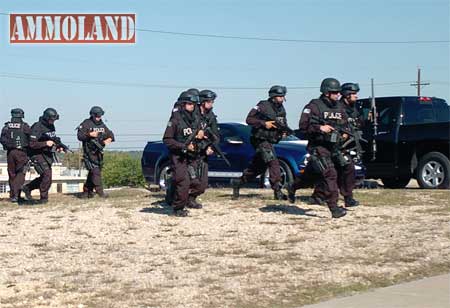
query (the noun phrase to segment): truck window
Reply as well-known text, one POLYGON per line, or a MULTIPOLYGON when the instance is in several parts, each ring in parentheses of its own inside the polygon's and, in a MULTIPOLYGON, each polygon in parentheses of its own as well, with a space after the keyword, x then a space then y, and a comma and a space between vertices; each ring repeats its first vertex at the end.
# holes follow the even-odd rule
POLYGON ((399 118, 400 108, 400 102, 401 102, 399 98, 380 98, 376 100, 378 117, 377 119, 380 130, 386 130, 392 128, 397 122, 399 118))
POLYGON ((441 99, 435 99, 434 97, 432 104, 433 104, 433 108, 436 116, 436 122, 449 122, 450 120, 450 108, 445 100, 441 99))
MULTIPOLYGON (((399 119, 400 107, 402 100, 400 97, 396 97, 388 98, 382 97, 384 98, 376 98, 377 114, 377 118, 378 128, 382 130, 388 130, 392 128, 396 124, 399 119)), ((356 107, 362 115, 365 122, 369 121, 369 115, 372 111, 371 106, 371 99, 364 99, 357 102, 356 107)), ((366 125, 367 128, 371 125, 366 125)))
POLYGON ((430 123, 435 122, 435 113, 433 107, 432 101, 420 101, 415 96, 406 98, 403 110, 403 116, 404 116, 403 120, 405 124, 419 124, 430 123))

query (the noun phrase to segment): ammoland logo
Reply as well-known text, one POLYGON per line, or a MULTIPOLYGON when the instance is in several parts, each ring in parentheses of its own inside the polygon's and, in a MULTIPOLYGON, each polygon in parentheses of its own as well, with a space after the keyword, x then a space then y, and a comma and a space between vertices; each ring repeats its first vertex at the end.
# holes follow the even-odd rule
POLYGON ((25 43, 74 43, 78 44, 83 43, 135 43, 136 39, 136 30, 135 26, 136 18, 135 14, 10 14, 10 44, 25 43))

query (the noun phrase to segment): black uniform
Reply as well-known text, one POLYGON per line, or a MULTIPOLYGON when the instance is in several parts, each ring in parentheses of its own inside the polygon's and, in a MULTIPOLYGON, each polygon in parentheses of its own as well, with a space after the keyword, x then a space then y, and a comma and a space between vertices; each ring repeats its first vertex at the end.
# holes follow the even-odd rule
POLYGON ((363 117, 355 105, 351 105, 347 103, 346 104, 345 98, 341 98, 339 102, 344 110, 347 116, 348 120, 349 123, 359 129, 363 128, 364 122, 363 117))
POLYGON ((170 159, 171 167, 173 171, 172 182, 175 188, 175 196, 172 205, 175 212, 181 211, 188 206, 189 198, 194 199, 203 192, 200 180, 202 175, 202 171, 198 164, 199 160, 199 156, 197 152, 191 152, 187 150, 187 141, 196 131, 199 126, 199 120, 194 112, 188 112, 183 108, 180 110, 173 112, 163 136, 163 141, 169 149, 170 153, 170 159))
MULTIPOLYGON (((252 126, 251 137, 251 143, 256 152, 248 168, 244 170, 239 184, 246 183, 264 173, 268 168, 269 172, 269 178, 272 189, 275 190, 275 199, 286 198, 281 193, 281 179, 280 166, 273 145, 277 143, 282 139, 283 135, 280 130, 275 128, 267 129, 264 123, 275 119, 285 124, 287 123, 285 107, 280 103, 276 103, 271 99, 267 99, 259 102, 249 113, 246 119, 247 124, 252 126)), ((238 197, 234 194, 234 198, 238 197)))
POLYGON ((48 200, 48 192, 51 186, 52 180, 52 165, 54 161, 56 146, 52 147, 48 147, 46 144, 47 141, 57 139, 54 124, 50 124, 47 120, 42 117, 40 117, 38 122, 34 123, 31 128, 30 142, 29 147, 30 148, 29 153, 32 163, 36 171, 40 176, 24 186, 23 190, 28 192, 36 189, 40 189, 40 197, 42 201, 48 200))
POLYGON ((25 174, 27 171, 27 164, 29 160, 27 154, 31 132, 29 125, 20 118, 13 117, 10 122, 6 122, 4 128, 2 129, 0 141, 7 153, 7 159, 10 193, 11 201, 18 201, 21 188, 25 180, 25 174))
POLYGON ((77 134, 78 140, 82 142, 83 153, 83 157, 86 168, 89 171, 86 182, 83 188, 83 193, 91 197, 95 188, 97 195, 104 196, 101 174, 101 170, 103 165, 103 156, 104 140, 111 138, 114 142, 114 133, 104 124, 102 120, 97 121, 92 117, 85 120, 79 125, 77 134), (92 132, 97 132, 99 133, 97 137, 92 137, 88 134, 92 132))
POLYGON ((331 140, 333 135, 324 133, 320 130, 320 126, 324 125, 312 121, 311 118, 313 116, 326 121, 335 128, 341 127, 348 129, 348 123, 347 116, 341 105, 337 102, 333 101, 322 95, 319 99, 314 99, 304 108, 299 125, 301 131, 308 139, 308 150, 311 155, 310 166, 315 171, 320 174, 313 195, 325 200, 327 204, 330 208, 336 208, 340 189, 343 196, 349 196, 353 188, 354 184, 342 180, 354 176, 354 166, 352 160, 348 157, 342 154, 339 144, 337 144, 331 140))
MULTIPOLYGON (((166 190, 165 201, 167 205, 172 205, 172 203, 175 197, 175 192, 176 186, 173 180, 174 172, 172 164, 167 171, 167 177, 165 180, 166 190)), ((183 109, 183 103, 177 100, 174 104, 171 114, 170 119, 171 121, 175 113, 175 115, 179 115, 180 113, 183 109)), ((200 119, 202 116, 200 110, 200 108, 197 104, 194 109, 193 114, 194 115, 196 119, 200 119)), ((199 206, 194 204, 194 208, 199 206)), ((191 201, 193 201, 192 199, 191 197, 191 201)))
MULTIPOLYGON (((199 189, 203 194, 208 186, 208 156, 206 153, 207 148, 212 141, 209 139, 214 139, 215 144, 219 143, 220 139, 219 130, 216 116, 212 110, 207 111, 204 113, 201 112, 200 107, 199 110, 200 124, 201 128, 205 131, 208 138, 198 143, 199 149, 198 163, 198 167, 201 171, 200 178, 200 185, 199 189)), ((197 205, 194 198, 194 207, 197 205)))

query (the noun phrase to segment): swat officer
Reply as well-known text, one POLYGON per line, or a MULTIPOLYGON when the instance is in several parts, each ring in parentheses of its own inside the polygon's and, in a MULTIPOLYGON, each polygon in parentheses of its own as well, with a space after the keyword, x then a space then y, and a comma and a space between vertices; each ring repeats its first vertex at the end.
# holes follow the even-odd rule
POLYGON ((285 136, 278 126, 283 125, 287 126, 286 112, 283 104, 287 91, 286 87, 278 85, 273 85, 269 91, 269 99, 261 101, 250 111, 246 119, 246 123, 252 127, 251 136, 251 143, 256 152, 248 168, 244 170, 240 179, 233 179, 231 183, 233 187, 233 198, 234 200, 239 198, 239 190, 241 186, 264 172, 268 167, 270 179, 269 179, 271 186, 274 191, 274 198, 277 200, 287 200, 287 196, 281 192, 281 181, 280 166, 273 145, 279 142, 285 136))
MULTIPOLYGON (((206 89, 199 92, 199 103, 198 114, 201 128, 205 133, 203 141, 198 142, 198 167, 200 171, 199 174, 200 185, 199 190, 200 194, 204 193, 208 185, 208 156, 209 156, 215 153, 211 146, 211 142, 218 144, 220 140, 217 118, 213 111, 213 105, 217 96, 215 92, 206 89)), ((190 195, 189 207, 194 208, 202 208, 202 205, 195 200, 198 195, 190 195)))
POLYGON ((204 139, 204 133, 200 128, 199 120, 194 110, 199 100, 199 96, 184 91, 180 96, 181 109, 173 112, 165 130, 163 138, 163 142, 169 148, 171 165, 173 172, 172 184, 175 188, 173 204, 173 215, 181 217, 188 216, 189 211, 185 208, 190 206, 189 200, 201 193, 201 187, 198 163, 198 154, 195 144, 198 140, 204 139))
POLYGON ((56 135, 54 123, 60 118, 57 112, 54 108, 46 108, 38 122, 32 124, 29 147, 29 154, 32 164, 39 175, 40 176, 22 187, 22 190, 28 200, 32 200, 31 191, 38 188, 40 192, 40 198, 39 203, 48 203, 48 192, 51 186, 52 180, 52 165, 56 158, 56 151, 63 151, 66 147, 62 144, 60 139, 56 135))
MULTIPOLYGON (((173 169, 169 167, 165 181, 166 189, 165 201, 166 205, 171 205, 173 201, 175 194, 175 185, 172 185, 173 175, 173 169)), ((177 100, 174 104, 171 114, 171 118, 172 117, 174 113, 180 111, 183 107, 182 99, 183 95, 187 94, 191 94, 197 96, 199 96, 200 92, 198 89, 194 88, 190 88, 185 91, 181 92, 177 100)), ((198 118, 200 116, 198 108, 198 106, 195 106, 194 112, 198 118)))
POLYGON ((363 125, 363 118, 359 111, 356 107, 356 103, 358 99, 358 93, 360 90, 358 83, 344 83, 341 88, 341 97, 340 102, 347 115, 349 123, 360 129, 363 125))
MULTIPOLYGON (((358 83, 344 83, 341 88, 341 97, 340 101, 341 107, 345 110, 348 120, 349 127, 354 135, 355 149, 358 156, 362 154, 361 146, 359 142, 361 134, 360 130, 364 122, 361 114, 356 108, 355 104, 358 98, 357 94, 360 90, 358 83)), ((353 198, 353 189, 355 186, 355 176, 353 159, 349 164, 343 168, 338 168, 338 183, 341 194, 344 196, 345 204, 348 207, 359 205, 359 202, 353 198)))
MULTIPOLYGON (((309 163, 314 171, 320 175, 316 183, 315 193, 321 196, 328 206, 332 214, 332 218, 338 218, 346 215, 346 209, 337 205, 339 194, 337 168, 341 168, 342 159, 338 159, 336 145, 332 139, 332 133, 338 125, 345 125, 348 121, 345 113, 338 101, 341 89, 339 81, 333 78, 327 78, 322 81, 320 89, 322 95, 317 99, 312 100, 304 107, 299 123, 300 130, 308 139, 308 151, 311 156, 309 163), (312 120, 317 119, 317 121, 312 120)), ((296 186, 289 186, 289 200, 295 193, 296 186)), ((349 136, 342 136, 344 138, 349 136)))
POLYGON ((113 132, 106 126, 102 120, 104 113, 103 109, 99 106, 95 106, 90 109, 90 117, 82 122, 79 126, 77 136, 78 140, 82 142, 83 158, 88 174, 86 182, 83 188, 82 198, 91 198, 94 194, 94 189, 99 197, 107 198, 107 196, 104 192, 102 183, 101 172, 103 164, 103 151, 105 146, 108 145, 115 140, 113 132))
MULTIPOLYGON (((358 159, 363 152, 360 143, 361 135, 360 128, 363 122, 362 118, 359 112, 356 108, 355 104, 358 98, 357 94, 360 89, 358 83, 344 83, 341 87, 341 99, 339 100, 340 108, 345 111, 347 116, 348 126, 353 135, 353 147, 358 159)), ((360 203, 353 198, 353 189, 355 185, 355 180, 354 163, 352 159, 348 159, 348 164, 340 168, 336 168, 338 176, 338 184, 339 190, 344 199, 346 207, 358 206, 360 203)), ((324 201, 323 191, 319 188, 317 186, 308 201, 309 204, 314 204, 323 205, 327 202, 324 201)), ((314 176, 313 172, 310 172, 310 168, 306 168, 305 174, 295 180, 298 182, 304 181, 305 176, 310 178, 314 176)), ((301 187, 302 183, 297 183, 296 186, 301 187)), ((296 199, 290 198, 292 202, 296 199)))
POLYGON ((23 121, 24 115, 24 111, 19 108, 11 109, 11 122, 6 122, 4 128, 2 129, 0 141, 6 151, 7 149, 7 168, 9 177, 10 197, 10 201, 14 203, 19 201, 20 197, 21 188, 24 183, 27 170, 27 164, 29 160, 27 154, 29 142, 29 138, 31 134, 31 130, 28 124, 23 121))

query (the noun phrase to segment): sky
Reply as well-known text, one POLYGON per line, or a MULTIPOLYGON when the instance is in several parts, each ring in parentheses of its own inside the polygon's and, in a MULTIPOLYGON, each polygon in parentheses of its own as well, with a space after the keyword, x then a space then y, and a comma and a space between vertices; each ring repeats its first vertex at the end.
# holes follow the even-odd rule
POLYGON ((104 107, 106 124, 115 132, 117 141, 110 149, 142 150, 147 141, 161 139, 174 102, 181 91, 193 87, 211 89, 218 94, 214 109, 220 122, 243 122, 248 112, 260 100, 266 99, 269 86, 276 84, 286 85, 288 89, 285 105, 290 127, 297 128, 300 114, 305 104, 319 96, 320 80, 333 76, 342 82, 358 82, 361 88, 360 97, 370 97, 370 79, 375 78, 375 96, 416 95, 417 89, 410 85, 417 79, 417 68, 421 68, 422 80, 431 84, 422 88, 422 95, 440 97, 450 101, 449 46, 450 33, 449 0, 382 0, 378 1, 360 0, 288 0, 270 1, 260 0, 238 1, 233 0, 183 1, 52 0, 0 0, 0 120, 6 122, 10 116, 10 109, 18 107, 25 109, 25 120, 31 124, 36 121, 46 107, 53 107, 60 113, 60 119, 56 124, 57 133, 73 148, 78 148, 74 130, 88 115, 91 106, 98 105, 104 107), (41 44, 13 45, 9 43, 9 16, 1 13, 136 13, 136 28, 163 31, 231 36, 324 41, 353 41, 347 44, 267 41, 175 35, 141 31, 136 32, 136 44, 116 45, 45 45, 41 44), (405 41, 447 41, 438 43, 385 43, 405 41), (25 79, 11 78, 14 74, 33 76, 25 79), (85 83, 73 83, 80 79, 85 83))

